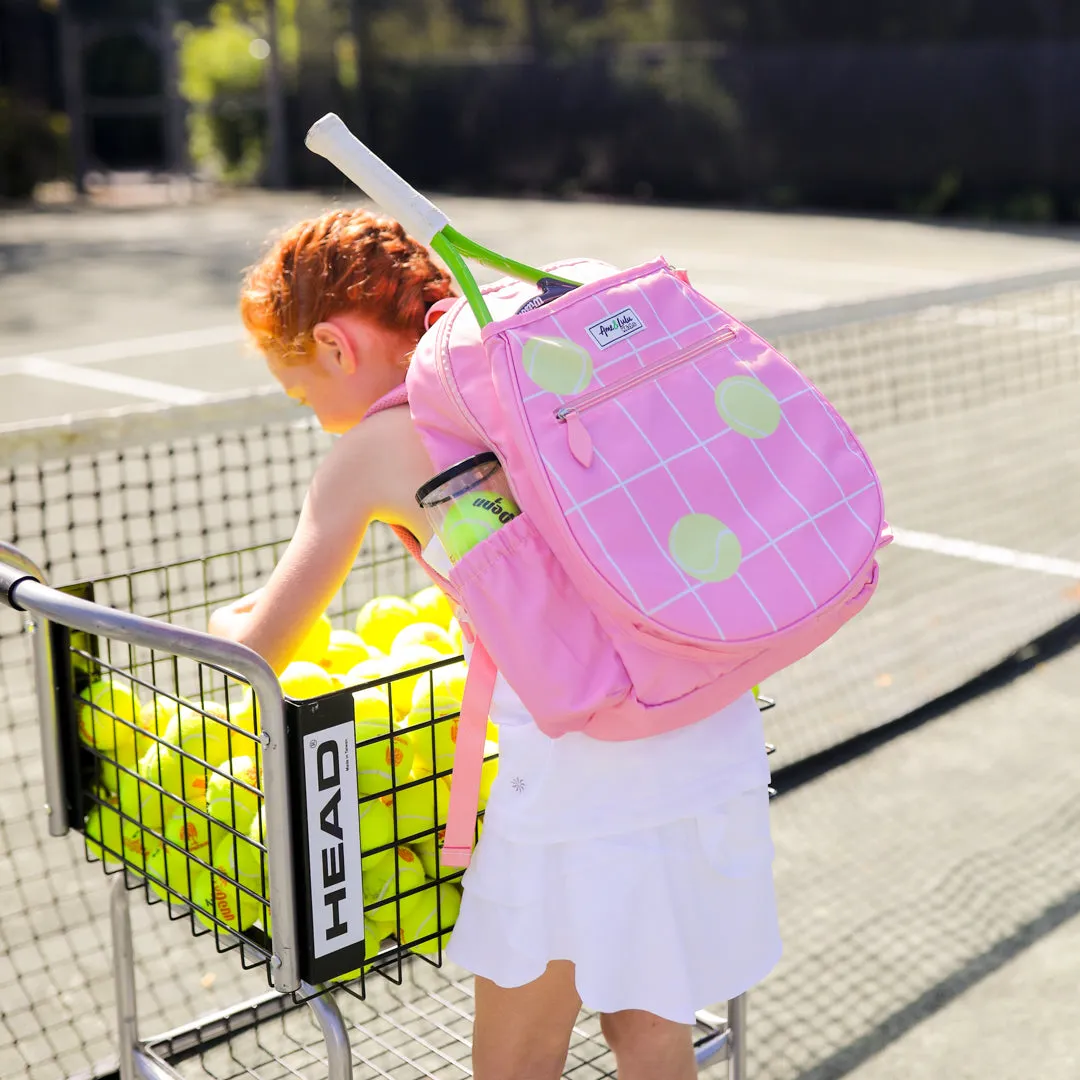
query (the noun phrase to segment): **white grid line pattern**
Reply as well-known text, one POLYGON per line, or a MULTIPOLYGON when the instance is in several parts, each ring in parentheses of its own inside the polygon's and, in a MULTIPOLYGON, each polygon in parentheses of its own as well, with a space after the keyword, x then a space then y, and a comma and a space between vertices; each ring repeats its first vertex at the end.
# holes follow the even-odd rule
MULTIPOLYGON (((658 551, 686 587, 676 595, 667 597, 662 603, 647 609, 621 566, 608 555, 606 559, 639 609, 652 616, 687 596, 694 596, 704 615, 723 641, 727 637, 701 592, 710 582, 694 580, 675 560, 666 544, 661 542, 629 486, 662 469, 671 495, 675 495, 690 514, 695 512, 692 502, 671 468, 676 461, 700 449, 707 454, 744 516, 768 541, 752 552, 743 554, 735 578, 757 606, 775 632, 778 623, 744 571, 753 559, 770 549, 777 554, 810 603, 817 604, 808 585, 778 545, 787 537, 808 525, 848 579, 852 573, 818 522, 839 507, 845 507, 861 528, 874 537, 874 530, 855 510, 852 501, 876 486, 871 474, 870 482, 854 493, 845 493, 844 485, 795 427, 782 406, 809 393, 865 470, 866 460, 856 452, 825 402, 807 384, 780 401, 782 422, 804 452, 811 457, 837 489, 840 500, 814 514, 778 475, 770 459, 752 438, 753 449, 778 490, 784 493, 801 515, 801 520, 779 535, 771 536, 748 507, 718 458, 712 444, 719 438, 738 434, 728 426, 711 437, 698 436, 662 386, 656 386, 662 401, 688 431, 693 444, 665 458, 617 394, 606 401, 616 404, 620 413, 655 458, 655 463, 622 479, 608 458, 594 444, 593 455, 619 481, 600 492, 578 500, 557 468, 544 457, 545 472, 557 478, 566 517, 576 514, 601 552, 606 550, 585 509, 599 500, 620 492, 658 551)), ((664 365, 681 351, 677 338, 657 310, 648 289, 638 288, 633 299, 648 306, 655 334, 624 339, 621 356, 593 370, 594 378, 611 366, 637 360, 637 370, 631 378, 653 366, 664 365), (644 364, 640 350, 661 347, 668 341, 676 348, 654 363, 644 364)), ((682 297, 693 309, 699 320, 679 328, 680 336, 701 325, 709 326, 730 317, 718 309, 704 316, 694 301, 692 289, 682 290, 682 297)), ((734 342, 724 345, 735 364, 765 386, 764 380, 738 355, 734 342)), ((715 396, 715 387, 697 362, 715 354, 711 350, 702 357, 696 357, 690 366, 715 396)), ((595 293, 587 299, 594 301, 602 319, 612 317, 603 293, 595 293)), ((524 403, 564 398, 542 389, 523 398, 524 403)), ((573 340, 555 313, 550 314, 550 324, 564 339, 573 340)), ((630 301, 620 296, 620 310, 630 301)), ((525 340, 516 334, 519 351, 525 340)), ((621 378, 611 384, 617 388, 621 378)), ((679 364, 669 370, 682 369, 679 364)))
MULTIPOLYGON (((709 606, 687 574, 673 557, 667 544, 662 545, 652 529, 650 523, 624 482, 618 486, 624 491, 661 555, 683 579, 708 620, 713 626, 722 640, 726 640, 726 636, 709 606)), ((693 506, 669 467, 669 461, 663 457, 623 404, 616 397, 614 401, 626 418, 634 427, 654 455, 689 512, 694 513, 693 506)), ((665 335, 657 341, 668 340, 676 343, 675 337, 657 311, 647 293, 643 291, 638 294, 645 299, 653 313, 657 324, 665 335)), ((628 344, 641 368, 645 367, 637 343, 630 339, 628 344)), ((752 589, 742 581, 772 624, 772 619, 752 589)), ((616 472, 605 459, 601 459, 615 476, 616 472)), ((612 313, 606 312, 604 317, 609 317, 612 313)), ((598 453, 594 445, 594 454, 598 453)))
MULTIPOLYGON (((710 437, 669 456, 666 461, 671 462, 676 461, 700 448, 706 449, 724 437, 737 437, 738 433, 729 427, 725 427, 710 437)), ((565 513, 569 513, 582 509, 592 503, 618 490, 619 484, 578 501, 574 500, 572 494, 570 498, 575 503, 565 513)), ((662 467, 659 462, 646 468, 626 479, 626 484, 642 478, 662 467)), ((781 405, 812 392, 808 387, 780 400, 781 405)), ((699 370, 699 375, 704 376, 699 370)))
MULTIPOLYGON (((743 513, 764 536, 769 537, 769 533, 747 507, 737 489, 730 479, 726 470, 721 467, 720 463, 708 445, 713 439, 703 440, 698 439, 697 444, 713 461, 743 513)), ((817 603, 808 587, 784 554, 776 545, 780 537, 770 538, 766 548, 772 547, 802 589, 811 603, 817 603)), ((693 438, 697 439, 696 435, 660 386, 659 391, 690 433, 693 438)), ((773 629, 777 629, 775 622, 767 608, 758 600, 759 605, 773 629)), ((694 362, 692 366, 698 376, 708 383, 709 381, 694 362)), ((738 576, 757 601, 756 595, 742 577, 740 569, 738 576)), ((743 562, 753 556, 744 556, 743 562)))
MULTIPOLYGON (((654 532, 649 521, 631 492, 624 483, 620 483, 615 487, 622 491, 661 554, 689 586, 690 582, 684 571, 675 563, 665 545, 661 544, 654 532)), ((664 458, 621 403, 616 398, 615 403, 638 432, 658 461, 658 467, 662 467, 689 512, 693 512, 693 508, 685 493, 671 472, 664 458)), ((722 640, 727 638, 706 602, 694 590, 694 595, 704 614, 722 640)), ((663 331, 665 336, 657 339, 657 343, 666 339, 675 343, 675 339, 661 318, 656 315, 657 325, 663 331)), ((632 339, 626 342, 641 368, 645 367, 636 344, 632 339)), ((614 476, 619 474, 594 446, 593 452, 608 468, 614 476)), ((608 311, 599 294, 593 297, 602 309, 604 318, 609 318, 613 313, 608 311)), ((590 524, 589 528, 598 544, 600 543, 592 529, 590 524)), ((555 320, 560 332, 564 332, 562 325, 555 320)), ((620 577, 625 577, 619 567, 620 577)), ((584 514, 580 520, 587 520, 584 514)), ((615 566, 615 560, 608 560, 615 566)), ((605 550, 601 543, 600 548, 605 550)))
MULTIPOLYGON (((815 521, 817 517, 822 517, 844 505, 846 500, 838 500, 837 502, 825 508, 812 518, 800 522, 776 536, 770 542, 763 545, 743 557, 742 563, 748 563, 756 557, 769 549, 773 544, 782 540, 815 521)), ((645 613, 652 615, 685 596, 690 590, 674 596, 645 613)), ((871 482, 854 494, 857 495, 874 488, 875 484, 871 482)))
MULTIPOLYGON (((623 572, 621 566, 611 561, 616 570, 634 599, 635 603, 640 610, 645 610, 644 604, 634 588, 623 572)), ((572 500, 572 495, 558 471, 551 468, 546 460, 541 456, 545 466, 545 470, 549 476, 555 476, 566 493, 568 498, 572 500)), ((589 531, 600 550, 604 550, 604 545, 594 530, 591 522, 586 516, 582 515, 581 520, 589 531)))
MULTIPOLYGON (((781 408, 780 412, 781 420, 807 453, 819 464, 835 485, 852 516, 867 532, 872 538, 876 538, 876 531, 858 515, 850 504, 850 497, 844 497, 844 487, 834 474, 807 444, 781 408)), ((807 391, 813 395, 821 410, 835 426, 835 419, 819 395, 813 394, 813 387, 807 387, 807 391)), ((854 453, 842 430, 837 427, 837 431, 842 436, 846 451, 854 453)), ((750 368, 750 376, 758 381, 768 392, 768 388, 756 373, 750 368)), ((733 358, 737 363, 739 359, 729 344, 728 348, 732 353, 733 358)), ((861 465, 865 466, 865 461, 856 454, 861 465)))

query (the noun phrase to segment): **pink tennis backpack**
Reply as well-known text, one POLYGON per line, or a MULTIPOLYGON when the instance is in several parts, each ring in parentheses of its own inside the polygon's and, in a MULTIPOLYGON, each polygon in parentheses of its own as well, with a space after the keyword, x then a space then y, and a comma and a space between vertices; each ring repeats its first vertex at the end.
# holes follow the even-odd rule
POLYGON ((877 584, 876 550, 889 540, 879 480, 861 444, 824 396, 770 345, 691 286, 685 274, 660 259, 623 272, 588 259, 549 268, 584 284, 548 299, 533 284, 505 279, 482 290, 494 320, 482 328, 465 300, 453 302, 420 340, 405 386, 411 415, 437 472, 487 449, 498 455, 522 513, 465 554, 444 577, 427 568, 458 604, 473 651, 463 706, 443 862, 466 866, 471 848, 486 719, 496 671, 501 673, 545 733, 556 737, 575 730, 606 741, 641 738, 701 720, 816 648, 866 605, 877 584))

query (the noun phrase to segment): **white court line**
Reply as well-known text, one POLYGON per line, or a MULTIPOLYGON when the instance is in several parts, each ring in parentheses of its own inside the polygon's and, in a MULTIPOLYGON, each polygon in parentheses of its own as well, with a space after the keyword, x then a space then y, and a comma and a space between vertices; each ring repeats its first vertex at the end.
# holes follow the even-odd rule
POLYGON ((1067 559, 1023 552, 1013 549, 894 527, 891 531, 898 546, 990 564, 1080 580, 1080 562, 1067 559))
POLYGON ((205 392, 158 381, 145 379, 73 364, 67 364, 37 356, 19 358, 18 370, 10 373, 25 375, 71 385, 76 385, 150 400, 168 404, 196 404, 207 399, 210 395, 205 392))
POLYGON ((28 360, 44 360, 77 365, 92 364, 184 351, 241 341, 246 336, 242 326, 230 324, 178 332, 35 353, 31 355, 0 358, 0 374, 25 373, 21 364, 28 360))

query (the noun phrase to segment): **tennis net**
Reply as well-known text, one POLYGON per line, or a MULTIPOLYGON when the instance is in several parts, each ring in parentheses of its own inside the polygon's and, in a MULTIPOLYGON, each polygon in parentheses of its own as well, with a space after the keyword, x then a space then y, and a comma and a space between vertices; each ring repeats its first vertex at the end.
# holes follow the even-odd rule
MULTIPOLYGON (((882 551, 881 586, 867 611, 813 655, 768 682, 766 689, 781 705, 766 715, 779 764, 792 764, 888 722, 944 694, 1080 611, 1080 501, 1071 494, 1077 469, 1075 419, 1080 413, 1080 267, 1003 281, 762 320, 755 325, 819 385, 863 440, 881 476, 897 542, 882 551)), ((58 584, 265 544, 289 536, 308 480, 330 440, 278 393, 229 395, 200 405, 132 409, 70 419, 61 425, 0 428, 0 470, 7 496, 0 508, 0 536, 22 548, 58 584)), ((9 869, 0 889, 0 1061, 0 1074, 47 1078, 73 1075, 108 1057, 113 1041, 104 891, 98 873, 71 870, 77 857, 46 836, 39 808, 43 800, 28 653, 16 618, 0 611, 0 739, 7 750, 0 780, 1 824, 9 869)), ((238 972, 208 970, 192 944, 179 937, 147 978, 146 1025, 151 1028, 236 1000, 238 972)), ((361 554, 373 591, 395 591, 404 572, 389 532, 375 528, 361 554)), ((783 1033, 783 1004, 770 1001, 771 1022, 783 1033)), ((779 1058, 767 1076, 791 1076, 779 1058)))

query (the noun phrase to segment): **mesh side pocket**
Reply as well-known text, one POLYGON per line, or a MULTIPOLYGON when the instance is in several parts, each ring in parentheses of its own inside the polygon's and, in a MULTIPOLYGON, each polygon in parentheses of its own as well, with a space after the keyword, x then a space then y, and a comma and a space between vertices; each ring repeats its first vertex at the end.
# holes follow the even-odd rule
POLYGON ((458 590, 477 637, 483 641, 501 673, 545 733, 554 736, 582 728, 595 712, 620 703, 630 691, 630 679, 611 641, 530 519, 522 513, 469 551, 450 571, 450 579, 458 590))

